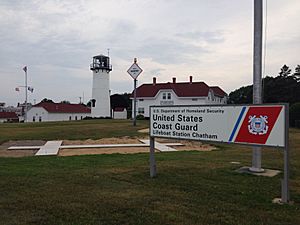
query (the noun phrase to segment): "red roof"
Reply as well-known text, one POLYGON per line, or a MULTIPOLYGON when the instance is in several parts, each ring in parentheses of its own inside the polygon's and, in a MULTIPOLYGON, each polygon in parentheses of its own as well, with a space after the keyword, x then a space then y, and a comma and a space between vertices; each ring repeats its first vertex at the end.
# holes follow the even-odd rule
POLYGON ((223 91, 220 87, 216 86, 211 86, 210 89, 212 89, 214 93, 214 95, 216 95, 222 97, 226 96, 227 95, 226 92, 223 91))
POLYGON ((18 117, 16 113, 14 112, 0 112, 0 118, 3 119, 18 119, 18 117))
MULTIPOLYGON (((202 82, 193 82, 173 83, 168 82, 168 83, 145 84, 144 84, 137 88, 137 97, 155 97, 157 93, 161 90, 165 90, 169 89, 174 91, 178 97, 204 97, 208 96, 208 93, 210 89, 219 96, 224 97, 226 94, 221 88, 217 87, 209 87, 206 83, 202 82)), ((133 93, 132 96, 130 97, 133 97, 133 93)))
POLYGON ((123 107, 116 107, 114 110, 114 112, 122 112, 126 109, 123 107))
POLYGON ((91 113, 91 109, 81 104, 74 104, 58 103, 42 102, 32 106, 35 107, 42 107, 47 111, 51 113, 91 113))

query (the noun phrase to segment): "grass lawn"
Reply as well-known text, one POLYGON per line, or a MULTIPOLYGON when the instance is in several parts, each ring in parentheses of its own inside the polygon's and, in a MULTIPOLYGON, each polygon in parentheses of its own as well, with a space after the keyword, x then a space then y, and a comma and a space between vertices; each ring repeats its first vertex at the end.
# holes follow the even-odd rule
MULTIPOLYGON (((79 224, 185 224, 226 224, 230 225, 237 224, 296 225, 300 223, 300 130, 291 129, 290 134, 291 160, 291 198, 295 203, 291 205, 278 205, 272 203, 272 199, 280 196, 280 181, 281 175, 270 178, 237 173, 233 171, 241 166, 250 165, 251 161, 251 148, 237 145, 219 145, 219 150, 208 152, 173 152, 156 154, 158 176, 152 180, 149 176, 148 155, 143 153, 124 155, 118 154, 63 157, 35 157, 13 158, 0 158, 0 224, 79 224), (241 165, 230 164, 231 161, 240 161, 241 165)), ((283 154, 281 150, 266 148, 263 152, 263 168, 283 169, 283 154)), ((122 131, 118 131, 117 124, 108 130, 108 122, 103 121, 94 126, 101 130, 102 123, 107 128, 106 133, 123 135, 120 132, 134 135, 135 129, 122 131)), ((83 128, 93 122, 82 123, 83 128)), ((4 133, 0 125, 0 135, 4 133)), ((83 132, 81 139, 87 138, 83 132)), ((148 122, 138 125, 144 127, 148 122)), ((49 130, 55 129, 49 124, 49 130)), ((43 139, 52 139, 45 135, 43 139)), ((75 123, 74 127, 81 128, 75 123)), ((1 140, 7 140, 8 136, 1 140)))
POLYGON ((137 131, 144 128, 148 127, 149 121, 137 121, 137 126, 133 128, 132 122, 127 120, 119 120, 102 119, 98 120, 87 120, 77 121, 55 122, 31 123, 12 123, 0 124, 0 144, 6 141, 11 140, 47 140, 68 139, 72 140, 81 139, 96 139, 109 137, 132 136, 140 135, 137 131))

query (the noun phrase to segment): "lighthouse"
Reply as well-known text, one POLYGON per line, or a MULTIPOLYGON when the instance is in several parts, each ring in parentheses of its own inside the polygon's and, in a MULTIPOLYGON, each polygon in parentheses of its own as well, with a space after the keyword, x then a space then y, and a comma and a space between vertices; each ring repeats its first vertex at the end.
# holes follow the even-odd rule
POLYGON ((100 55, 93 57, 93 61, 90 66, 90 70, 94 71, 93 72, 92 98, 91 103, 91 116, 94 117, 109 117, 111 116, 110 107, 110 81, 109 74, 111 70, 112 72, 112 67, 110 63, 110 60, 108 56, 100 55))

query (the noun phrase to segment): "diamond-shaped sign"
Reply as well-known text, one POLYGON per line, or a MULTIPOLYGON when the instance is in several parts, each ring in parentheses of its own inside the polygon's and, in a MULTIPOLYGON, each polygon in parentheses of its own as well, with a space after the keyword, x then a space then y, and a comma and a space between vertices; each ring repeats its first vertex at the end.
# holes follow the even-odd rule
POLYGON ((141 74, 143 70, 135 63, 132 64, 132 65, 127 71, 132 78, 135 79, 139 76, 140 72, 141 74))

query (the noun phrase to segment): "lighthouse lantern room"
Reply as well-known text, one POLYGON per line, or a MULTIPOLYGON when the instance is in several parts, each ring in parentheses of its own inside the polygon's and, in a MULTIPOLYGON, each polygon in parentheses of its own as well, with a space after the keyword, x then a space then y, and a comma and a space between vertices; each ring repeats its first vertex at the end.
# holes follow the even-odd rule
POLYGON ((109 74, 111 70, 112 72, 112 65, 110 64, 110 60, 108 56, 100 55, 93 57, 93 61, 90 66, 90 68, 93 72, 93 82, 91 106, 91 115, 96 118, 99 117, 109 117, 111 116, 110 103, 110 89, 109 74))

